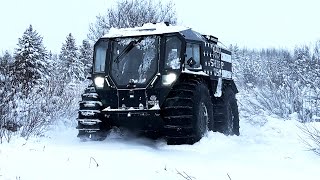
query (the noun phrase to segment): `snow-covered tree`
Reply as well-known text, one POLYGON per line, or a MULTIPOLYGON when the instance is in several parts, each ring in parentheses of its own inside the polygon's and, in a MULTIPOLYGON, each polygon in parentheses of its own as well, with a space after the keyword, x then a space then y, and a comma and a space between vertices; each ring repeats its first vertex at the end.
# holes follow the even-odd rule
POLYGON ((316 41, 313 53, 312 59, 318 63, 320 62, 320 40, 319 40, 317 41, 316 41))
POLYGON ((263 73, 261 65, 261 60, 259 52, 255 50, 250 50, 246 48, 239 50, 237 46, 234 47, 230 47, 232 48, 233 56, 232 56, 234 63, 234 69, 236 80, 240 82, 238 83, 243 83, 246 85, 258 85, 262 82, 263 78, 262 79, 263 73))
POLYGON ((80 61, 79 56, 78 47, 76 46, 75 39, 70 32, 69 34, 66 38, 66 39, 65 43, 63 43, 59 57, 61 65, 62 65, 64 80, 65 78, 66 83, 68 83, 74 80, 82 80, 85 78, 84 75, 84 64, 80 61))
POLYGON ((88 74, 90 71, 92 66, 93 54, 93 48, 90 44, 88 40, 83 40, 82 45, 81 45, 79 50, 80 52, 80 57, 79 55, 80 63, 81 61, 84 65, 85 70, 85 74, 88 74))
MULTIPOLYGON (((293 68, 298 72, 296 72, 297 74, 296 75, 301 77, 302 76, 303 76, 308 72, 311 67, 311 56, 310 49, 308 46, 304 45, 305 46, 297 47, 294 50, 294 62, 292 68, 293 68)), ((297 78, 299 78, 298 76, 297 78)))
POLYGON ((8 139, 9 138, 8 133, 17 129, 17 125, 16 120, 14 116, 14 106, 13 102, 14 100, 15 90, 12 77, 13 75, 13 68, 12 64, 13 62, 13 58, 10 53, 6 51, 3 57, 0 58, 0 100, 1 98, 0 105, 0 143, 2 142, 2 138, 4 137, 8 139))
POLYGON ((89 30, 88 38, 93 42, 95 42, 101 37, 108 32, 111 27, 120 28, 140 26, 146 23, 168 22, 171 24, 176 24, 176 15, 175 6, 173 2, 164 3, 160 1, 148 0, 118 0, 115 5, 108 9, 106 15, 98 15, 95 23, 91 24, 89 30))
POLYGON ((73 63, 77 61, 78 57, 78 49, 76 45, 75 39, 70 32, 66 39, 65 43, 62 44, 62 46, 59 57, 62 62, 66 67, 67 68, 69 68, 73 63))
POLYGON ((19 39, 18 46, 15 50, 14 55, 14 68, 15 74, 14 81, 21 87, 24 94, 28 94, 26 92, 36 84, 40 84, 42 80, 46 78, 48 74, 47 70, 48 62, 47 63, 48 58, 48 54, 43 44, 43 39, 33 28, 31 24, 23 34, 23 36, 19 39))
MULTIPOLYGON (((3 57, 0 57, 0 99, 2 100, 0 106, 0 117, 2 113, 1 113, 6 104, 8 99, 8 95, 11 93, 12 79, 11 77, 13 72, 12 71, 12 56, 6 51, 3 57)), ((5 111, 4 113, 6 113, 5 111)))
POLYGON ((239 81, 240 76, 239 78, 240 72, 239 74, 240 62, 240 53, 239 55, 240 47, 239 49, 238 45, 232 45, 232 43, 229 47, 229 49, 232 53, 232 63, 233 79, 234 77, 235 81, 239 81))
POLYGON ((13 61, 13 58, 11 54, 7 51, 5 51, 5 55, 4 53, 3 57, 0 57, 0 83, 4 78, 5 76, 9 76, 9 68, 13 61))
POLYGON ((319 87, 320 87, 320 40, 319 40, 317 41, 316 41, 312 57, 312 62, 311 67, 312 65, 311 70, 312 70, 314 79, 312 80, 314 81, 316 86, 319 87))

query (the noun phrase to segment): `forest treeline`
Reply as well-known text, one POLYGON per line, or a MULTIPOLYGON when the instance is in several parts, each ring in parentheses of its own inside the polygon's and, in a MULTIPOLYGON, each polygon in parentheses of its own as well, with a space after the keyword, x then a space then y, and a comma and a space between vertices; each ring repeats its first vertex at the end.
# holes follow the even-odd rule
POLYGON ((234 72, 235 79, 238 85, 249 97, 241 103, 249 105, 244 107, 251 108, 252 113, 256 113, 260 110, 268 111, 270 113, 275 114, 286 119, 291 114, 296 113, 302 122, 306 122, 314 120, 318 121, 320 114, 320 63, 320 42, 318 39, 312 46, 302 45, 297 45, 293 50, 272 48, 259 50, 255 49, 240 48, 236 46, 230 46, 230 50, 233 52, 234 72))

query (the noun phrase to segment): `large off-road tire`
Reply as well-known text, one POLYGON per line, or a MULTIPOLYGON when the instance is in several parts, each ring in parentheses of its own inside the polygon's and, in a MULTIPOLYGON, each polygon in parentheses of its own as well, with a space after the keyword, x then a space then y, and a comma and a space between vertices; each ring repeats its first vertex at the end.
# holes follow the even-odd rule
POLYGON ((78 123, 77 129, 79 129, 78 137, 83 140, 89 139, 94 140, 102 140, 106 138, 107 134, 110 129, 110 127, 106 122, 102 120, 101 112, 102 106, 102 104, 95 89, 93 85, 91 85, 85 89, 84 94, 82 94, 82 101, 79 102, 78 123))
POLYGON ((214 130, 225 134, 226 135, 240 135, 239 130, 239 117, 237 101, 235 97, 235 94, 231 87, 226 87, 221 98, 216 98, 215 97, 213 109, 214 107, 214 120, 215 118, 214 126, 214 130))
POLYGON ((163 107, 163 111, 162 115, 164 119, 164 128, 163 132, 168 144, 192 144, 200 140, 204 136, 207 131, 212 129, 213 113, 212 103, 210 95, 208 88, 204 83, 199 80, 190 80, 183 82, 179 83, 173 87, 166 100, 163 107))

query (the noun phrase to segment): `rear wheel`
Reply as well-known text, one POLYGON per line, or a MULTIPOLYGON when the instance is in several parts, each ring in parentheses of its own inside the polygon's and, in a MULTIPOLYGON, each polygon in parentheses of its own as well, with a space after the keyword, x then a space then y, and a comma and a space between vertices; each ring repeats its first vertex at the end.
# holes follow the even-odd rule
POLYGON ((237 103, 234 92, 231 87, 227 87, 224 92, 221 98, 215 98, 214 107, 214 118, 215 120, 214 125, 214 129, 219 132, 223 133, 227 135, 239 135, 239 116, 237 103))
POLYGON ((77 129, 79 130, 78 137, 83 140, 91 139, 92 140, 102 140, 106 138, 107 134, 110 129, 110 127, 106 122, 102 120, 101 114, 102 104, 97 94, 93 85, 90 85, 90 86, 86 88, 84 94, 82 94, 82 101, 79 102, 78 123, 77 129))
POLYGON ((213 115, 211 98, 207 86, 199 80, 190 81, 182 82, 174 86, 164 104, 163 110, 164 126, 164 135, 166 139, 168 144, 192 144, 200 140, 204 136, 207 131, 212 129, 212 125, 213 115))

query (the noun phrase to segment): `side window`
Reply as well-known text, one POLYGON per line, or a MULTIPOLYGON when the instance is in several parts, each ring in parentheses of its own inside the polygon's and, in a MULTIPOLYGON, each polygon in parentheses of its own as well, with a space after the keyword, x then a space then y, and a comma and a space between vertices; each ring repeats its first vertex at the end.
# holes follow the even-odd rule
POLYGON ((200 67, 200 46, 199 44, 195 44, 187 43, 186 48, 186 57, 185 61, 186 65, 187 65, 192 68, 196 68, 200 67), (189 61, 191 57, 194 61, 194 65, 190 66, 188 64, 188 59, 189 61))
POLYGON ((179 69, 180 67, 180 61, 181 45, 181 41, 176 37, 167 37, 166 40, 166 44, 165 61, 165 68, 175 69, 179 69))

